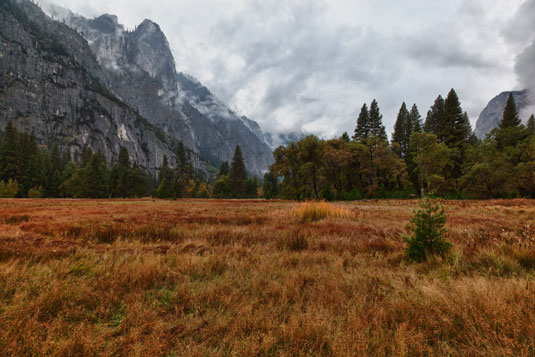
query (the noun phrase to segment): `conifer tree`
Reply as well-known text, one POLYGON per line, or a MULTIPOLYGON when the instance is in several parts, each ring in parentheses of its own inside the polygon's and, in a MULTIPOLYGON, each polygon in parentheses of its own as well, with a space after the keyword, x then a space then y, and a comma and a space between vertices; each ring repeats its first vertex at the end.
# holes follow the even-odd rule
POLYGON ((411 134, 417 132, 421 132, 422 130, 422 120, 420 115, 416 104, 413 104, 409 115, 410 119, 411 127, 411 134))
POLYGON ((262 188, 263 197, 267 199, 271 199, 276 197, 279 193, 278 186, 278 182, 275 174, 271 171, 264 175, 264 180, 262 188))
POLYGON ((394 127, 394 132, 392 136, 392 143, 397 143, 399 146, 399 150, 398 155, 402 158, 407 158, 409 151, 409 141, 412 134, 412 125, 410 115, 406 107, 406 103, 402 103, 402 105, 399 111, 394 127))
POLYGON ((434 134, 436 135, 439 142, 443 142, 439 136, 441 130, 441 126, 443 122, 444 110, 444 104, 445 106, 444 100, 441 95, 439 95, 431 108, 428 112, 424 126, 424 132, 434 134))
POLYGON ((174 176, 173 172, 169 166, 168 157, 164 154, 162 165, 160 169, 158 177, 158 181, 159 185, 157 190, 158 198, 171 198, 175 197, 174 186, 173 184, 174 180, 174 176))
POLYGON ((355 129, 353 138, 356 142, 357 141, 368 138, 370 136, 369 119, 369 114, 368 109, 366 104, 363 104, 359 115, 357 121, 357 125, 355 129))
POLYGON ((465 157, 467 144, 471 134, 471 129, 468 117, 463 111, 458 97, 454 89, 451 89, 445 101, 443 119, 439 135, 448 148, 454 149, 453 160, 453 166, 451 176, 456 179, 460 177, 462 173, 462 167, 465 157))
POLYGON ((217 177, 226 176, 230 173, 229 172, 230 169, 228 161, 223 161, 220 167, 220 169, 217 177))
POLYGON ((229 185, 231 196, 235 198, 243 197, 245 193, 245 185, 247 178, 247 174, 245 165, 240 146, 238 144, 236 147, 229 174, 229 185))
POLYGON ((387 140, 386 132, 382 122, 382 114, 381 114, 376 100, 374 99, 371 104, 369 114, 369 130, 370 136, 374 136, 378 137, 383 140, 387 140))
POLYGON ((19 153, 19 136, 17 131, 10 120, 5 129, 2 142, 2 146, 0 148, 0 180, 8 181, 10 179, 16 180, 19 179, 20 158, 19 153))
POLYGON ((532 114, 528 120, 527 125, 527 129, 529 137, 530 136, 535 136, 535 116, 532 114))
POLYGON ((101 198, 106 197, 107 189, 106 191, 107 183, 107 169, 105 160, 103 154, 99 151, 97 154, 93 154, 87 165, 84 170, 85 170, 84 181, 88 191, 91 198, 101 198))
POLYGON ((192 167, 187 157, 186 152, 184 145, 180 142, 177 149, 176 156, 176 175, 174 183, 175 185, 175 192, 178 197, 186 197, 186 187, 190 179, 192 179, 193 173, 192 167))
POLYGON ((516 110, 516 105, 512 93, 510 93, 505 107, 502 119, 499 126, 499 129, 503 129, 511 127, 519 126, 521 124, 521 120, 519 119, 518 114, 516 110))
POLYGON ((112 171, 114 171, 113 176, 116 181, 114 187, 112 187, 112 191, 115 191, 117 195, 123 198, 129 197, 131 194, 133 184, 132 179, 131 166, 128 152, 125 147, 121 147, 120 150, 117 164, 112 171))

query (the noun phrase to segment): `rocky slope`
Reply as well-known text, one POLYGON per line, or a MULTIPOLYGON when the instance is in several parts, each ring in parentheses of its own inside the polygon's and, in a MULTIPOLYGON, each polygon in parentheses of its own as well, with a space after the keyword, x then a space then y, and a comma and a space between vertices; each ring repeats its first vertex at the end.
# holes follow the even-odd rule
MULTIPOLYGON (((118 155, 121 146, 126 147, 132 159, 145 168, 154 171, 161 165, 163 155, 168 155, 173 163, 173 151, 177 141, 146 120, 137 111, 126 104, 113 93, 106 84, 108 80, 84 38, 67 26, 46 16, 39 7, 28 1, 16 1, 0 0, 0 129, 11 119, 19 129, 33 132, 40 142, 47 144, 56 141, 70 150, 72 154, 87 144, 94 151, 101 150, 109 162, 118 155)), ((199 171, 203 167, 197 155, 191 155, 195 166, 199 171)))
POLYGON ((133 31, 127 31, 114 15, 103 15, 94 19, 88 19, 56 7, 50 7, 47 11, 60 18, 86 38, 93 53, 102 67, 108 82, 114 93, 151 122, 172 137, 182 142, 205 159, 216 165, 223 161, 230 161, 236 145, 241 146, 247 168, 250 173, 259 174, 265 171, 272 162, 272 154, 257 123, 244 117, 238 116, 219 100, 204 86, 192 77, 182 73, 176 73, 174 60, 167 39, 158 25, 149 20, 145 20, 133 31))
MULTIPOLYGON (((506 91, 499 94, 491 100, 481 113, 476 123, 475 133, 479 139, 483 139, 487 133, 488 133, 493 129, 498 127, 503 117, 503 112, 505 108, 510 92, 506 91)), ((527 107, 530 103, 527 89, 522 91, 512 91, 518 113, 523 113, 523 109, 527 107)), ((524 119, 521 114, 521 118, 525 123, 529 117, 527 115, 524 119)))

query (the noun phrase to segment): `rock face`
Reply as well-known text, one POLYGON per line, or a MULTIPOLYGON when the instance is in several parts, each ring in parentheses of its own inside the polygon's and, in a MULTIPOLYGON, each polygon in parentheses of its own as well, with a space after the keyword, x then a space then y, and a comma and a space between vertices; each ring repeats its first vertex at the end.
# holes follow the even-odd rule
POLYGON ((231 160, 236 146, 240 144, 248 171, 253 174, 261 175, 272 162, 272 153, 257 123, 244 117, 239 117, 217 98, 204 86, 192 77, 183 73, 176 73, 175 64, 167 39, 158 25, 149 20, 145 20, 133 31, 127 31, 118 21, 116 16, 106 14, 91 20, 64 10, 52 7, 49 12, 64 19, 66 24, 77 31, 87 40, 92 51, 103 70, 107 82, 114 93, 122 100, 136 110, 152 124, 160 128, 168 135, 177 140, 214 165, 231 160))
MULTIPOLYGON (((143 118, 140 114, 117 97, 106 84, 107 78, 90 49, 86 40, 75 31, 63 24, 50 19, 35 5, 28 1, 1 1, 0 7, 0 128, 4 127, 10 119, 21 130, 32 132, 42 144, 57 142, 70 151, 72 155, 86 145, 95 152, 101 150, 109 163, 117 157, 121 146, 126 147, 131 159, 147 170, 154 172, 161 166, 163 155, 167 155, 174 163, 174 151, 177 141, 143 118)), ((190 152, 194 167, 199 171, 205 171, 204 166, 198 156, 190 152)))
MULTIPOLYGON (((510 92, 506 92, 502 92, 491 100, 481 113, 476 123, 475 133, 478 138, 483 139, 487 133, 488 133, 493 129, 498 127, 503 117, 503 112, 505 108, 510 92)), ((522 91, 513 91, 513 98, 514 98, 517 110, 520 114, 529 104, 528 91, 524 90, 522 91)), ((520 118, 525 122, 526 122, 528 118, 520 118)))

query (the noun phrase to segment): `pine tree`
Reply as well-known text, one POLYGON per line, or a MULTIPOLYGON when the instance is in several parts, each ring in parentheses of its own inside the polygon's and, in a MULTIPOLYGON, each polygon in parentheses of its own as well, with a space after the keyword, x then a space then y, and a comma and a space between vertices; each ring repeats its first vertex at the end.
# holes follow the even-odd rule
POLYGON ((2 142, 2 146, 0 148, 0 180, 8 181, 9 179, 18 180, 20 174, 19 135, 16 129, 13 125, 11 121, 9 121, 5 129, 2 142))
POLYGON ((411 221, 412 225, 408 227, 412 233, 411 237, 403 237, 408 244, 406 251, 407 256, 410 260, 419 261, 426 261, 430 255, 439 255, 443 256, 448 253, 452 245, 443 238, 447 231, 444 227, 446 220, 446 216, 442 207, 437 203, 432 202, 428 197, 421 203, 420 209, 416 211, 411 221))
POLYGON ((344 132, 341 137, 342 141, 343 141, 347 143, 351 141, 351 140, 347 132, 344 132))
POLYGON ((442 142, 441 138, 439 137, 441 129, 441 126, 443 122, 444 113, 445 107, 444 109, 445 104, 444 99, 439 95, 431 108, 428 112, 424 126, 424 132, 434 134, 436 135, 439 142, 442 142))
POLYGON ((422 120, 420 115, 416 104, 413 104, 409 115, 411 124, 411 134, 415 132, 421 132, 422 130, 422 120))
POLYGON ((236 147, 229 174, 229 183, 231 196, 235 198, 243 197, 245 193, 245 185, 247 178, 247 174, 245 165, 241 150, 239 144, 236 147))
POLYGON ((385 129, 382 122, 382 114, 381 114, 377 103, 375 99, 371 103, 369 114, 369 130, 370 136, 375 136, 380 138, 386 141, 387 137, 385 129))
POLYGON ((130 196, 132 191, 132 177, 131 166, 128 152, 125 147, 121 147, 120 150, 117 165, 112 169, 115 182, 111 191, 116 193, 119 197, 125 198, 130 196))
POLYGON ((175 197, 176 193, 174 191, 174 184, 173 186, 174 179, 174 175, 172 170, 170 169, 168 161, 168 157, 164 154, 162 165, 160 169, 158 177, 158 181, 159 185, 157 190, 158 198, 171 198, 175 197))
POLYGON ((461 169, 464 162, 467 144, 471 134, 471 129, 468 117, 463 111, 458 97, 454 89, 451 89, 445 101, 443 121, 441 126, 439 135, 442 140, 449 148, 454 149, 453 163, 454 165, 451 174, 453 178, 460 178, 462 171, 461 169))
POLYGON ((228 161, 223 161, 220 167, 220 169, 217 177, 226 176, 230 173, 229 172, 230 169, 228 161))
POLYGON ((356 142, 357 141, 368 138, 370 136, 369 119, 369 114, 368 109, 366 104, 363 104, 359 115, 357 121, 357 125, 355 129, 353 138, 356 142))
POLYGON ((409 151, 409 141, 412 134, 412 125, 410 115, 406 107, 406 103, 402 103, 402 105, 399 111, 396 122, 394 126, 394 132, 392 136, 392 143, 397 143, 399 146, 399 150, 398 155, 402 158, 407 158, 409 151))
POLYGON ((263 197, 267 199, 271 199, 276 197, 279 193, 278 186, 278 182, 275 174, 271 171, 264 175, 264 180, 262 188, 263 197))
POLYGON ((103 155, 100 151, 96 154, 92 155, 92 156, 84 170, 85 170, 84 181, 88 190, 90 198, 101 198, 106 197, 107 191, 106 189, 107 185, 107 169, 105 160, 103 155))
POLYGON ((504 129, 506 128, 519 126, 521 124, 521 120, 519 119, 518 114, 516 110, 516 105, 512 93, 510 93, 504 110, 502 121, 500 122, 499 129, 504 129))
POLYGON ((527 125, 527 127, 528 135, 533 136, 535 136, 535 116, 532 114, 528 120, 527 125))
POLYGON ((258 191, 259 183, 258 178, 256 175, 246 180, 245 189, 245 193, 246 197, 251 198, 257 198, 258 196, 258 191))
POLYGON ((186 152, 184 145, 180 142, 177 148, 176 157, 176 163, 175 186, 175 190, 177 197, 186 197, 186 188, 187 184, 193 177, 192 167, 187 157, 186 152))

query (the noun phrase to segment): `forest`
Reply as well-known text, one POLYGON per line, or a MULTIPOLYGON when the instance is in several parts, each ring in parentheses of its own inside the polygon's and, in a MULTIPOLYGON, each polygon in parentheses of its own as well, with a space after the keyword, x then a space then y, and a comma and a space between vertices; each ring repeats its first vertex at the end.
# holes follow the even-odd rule
POLYGON ((449 199, 535 197, 535 119, 532 114, 525 127, 520 121, 513 97, 509 97, 500 126, 489 133, 484 140, 479 140, 473 133, 467 113, 463 111, 457 93, 452 89, 445 99, 439 94, 423 121, 415 104, 410 109, 402 103, 389 143, 378 104, 374 99, 369 108, 365 103, 361 109, 352 138, 346 132, 338 138, 326 140, 311 135, 274 151, 274 163, 262 179, 247 174, 241 149, 237 146, 231 163, 223 162, 217 174, 210 177, 194 170, 181 143, 176 147, 176 161, 173 166, 165 156, 157 175, 153 175, 132 162, 126 149, 122 147, 117 161, 108 163, 101 152, 94 153, 88 146, 72 154, 55 143, 48 146, 40 145, 31 133, 19 132, 10 121, 0 137, 0 197, 30 197, 119 198, 151 196, 161 198, 276 198, 302 200, 319 199, 328 200, 355 200, 369 198, 410 198, 428 194, 449 199))

